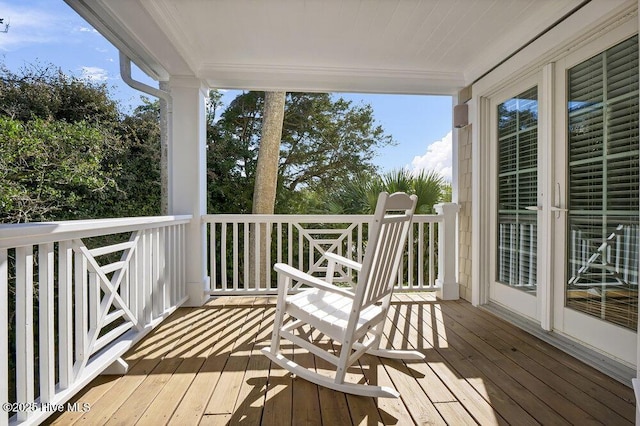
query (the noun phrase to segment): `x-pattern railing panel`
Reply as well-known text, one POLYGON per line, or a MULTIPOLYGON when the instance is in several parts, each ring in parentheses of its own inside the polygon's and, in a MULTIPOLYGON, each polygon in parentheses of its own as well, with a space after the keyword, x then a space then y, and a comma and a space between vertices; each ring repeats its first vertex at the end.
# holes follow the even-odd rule
POLYGON ((13 225, 4 227, 0 238, 0 377, 13 379, 0 381, 0 400, 14 404, 18 411, 0 411, 0 426, 8 424, 37 424, 53 413, 42 409, 43 403, 58 404, 65 401, 118 359, 123 353, 186 300, 186 266, 185 253, 186 227, 192 217, 127 218, 13 225))

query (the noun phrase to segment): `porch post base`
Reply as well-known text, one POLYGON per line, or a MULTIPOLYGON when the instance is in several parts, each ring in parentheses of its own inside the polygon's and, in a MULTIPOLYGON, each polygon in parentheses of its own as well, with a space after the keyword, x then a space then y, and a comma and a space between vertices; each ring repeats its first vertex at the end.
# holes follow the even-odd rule
POLYGON ((442 300, 459 300, 459 287, 458 283, 454 282, 448 282, 446 283, 438 279, 436 281, 436 285, 438 288, 436 292, 436 297, 442 300))
POLYGON ((101 375, 125 375, 128 371, 128 365, 122 358, 118 358, 108 367, 102 371, 101 375))
POLYGON ((209 277, 205 277, 203 282, 187 282, 186 287, 188 299, 183 306, 190 307, 199 307, 203 305, 207 301, 208 297, 208 292, 206 291, 209 287, 209 277))

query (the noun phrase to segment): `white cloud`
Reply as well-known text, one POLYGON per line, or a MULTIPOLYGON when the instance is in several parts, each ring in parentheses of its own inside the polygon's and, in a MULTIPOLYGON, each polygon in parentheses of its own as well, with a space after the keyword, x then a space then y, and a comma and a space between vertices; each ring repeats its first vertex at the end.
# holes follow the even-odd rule
POLYGON ((415 156, 411 163, 411 170, 415 173, 419 172, 423 170, 430 171, 435 171, 439 173, 448 181, 452 181, 452 133, 451 131, 441 139, 428 145, 425 154, 420 156, 415 156))
POLYGON ((109 78, 107 70, 98 67, 94 67, 82 66, 81 71, 82 77, 95 82, 101 82, 105 81, 109 78))
POLYGON ((0 37, 0 51, 13 51, 25 46, 58 44, 63 43, 80 43, 84 39, 79 34, 98 34, 95 30, 81 23, 81 18, 65 5, 61 6, 53 2, 37 2, 29 3, 0 1, 0 17, 5 18, 10 25, 8 32, 0 37))

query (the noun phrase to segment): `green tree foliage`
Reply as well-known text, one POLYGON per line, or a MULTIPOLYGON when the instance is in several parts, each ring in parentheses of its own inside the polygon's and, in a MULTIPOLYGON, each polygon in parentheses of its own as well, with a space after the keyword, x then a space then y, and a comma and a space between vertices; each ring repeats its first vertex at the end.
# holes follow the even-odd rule
MULTIPOLYGON (((393 143, 392 138, 376 123, 370 105, 360 106, 340 98, 336 100, 330 94, 310 93, 287 93, 283 125, 276 207, 276 212, 297 212, 295 207, 307 206, 309 191, 328 191, 332 188, 339 188, 359 173, 376 170, 372 163, 376 148, 393 143)), ((246 213, 251 212, 251 206, 261 127, 264 98, 264 92, 247 92, 238 96, 221 115, 218 121, 210 121, 208 136, 209 212, 246 213)))
POLYGON ((112 175, 104 170, 102 163, 107 154, 118 143, 115 138, 106 136, 99 127, 91 125, 85 122, 69 123, 65 121, 49 121, 38 118, 24 123, 14 119, 0 116, 0 133, 2 140, 0 147, 0 214, 4 222, 18 222, 41 221, 55 219, 70 219, 86 216, 86 200, 94 199, 97 193, 106 191, 115 185, 112 175))
POLYGON ((48 120, 63 120, 69 122, 85 121, 94 124, 116 124, 120 119, 120 114, 117 103, 109 98, 108 86, 66 75, 60 69, 50 65, 34 64, 23 68, 17 73, 13 73, 4 66, 0 66, 0 113, 11 118, 24 122, 37 118, 48 120))
MULTIPOLYGON (((160 130, 159 123, 160 109, 158 100, 152 101, 143 97, 143 104, 134 109, 133 113, 124 118, 120 126, 120 136, 123 146, 121 150, 114 152, 113 164, 120 169, 117 181, 117 192, 114 196, 115 209, 106 207, 110 210, 117 210, 110 215, 125 216, 138 216, 159 215, 161 202, 161 171, 160 130)), ((106 210, 102 216, 108 215, 106 210)))
POLYGON ((53 66, 32 65, 14 73, 0 65, 0 195, 0 222, 40 221, 108 217, 150 215, 159 213, 159 140, 157 103, 147 101, 130 116, 121 115, 117 103, 110 98, 108 88, 104 85, 67 76, 53 66))

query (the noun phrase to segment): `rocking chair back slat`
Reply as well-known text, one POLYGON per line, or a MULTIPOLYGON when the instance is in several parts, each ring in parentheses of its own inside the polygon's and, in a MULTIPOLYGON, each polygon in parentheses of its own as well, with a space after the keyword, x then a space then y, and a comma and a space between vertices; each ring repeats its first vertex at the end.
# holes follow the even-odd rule
POLYGON ((402 249, 407 237, 415 207, 416 196, 409 197, 404 194, 397 193, 389 196, 386 200, 382 196, 379 200, 367 249, 363 263, 363 269, 359 276, 355 304, 359 304, 364 308, 372 304, 377 303, 392 293, 400 263, 402 259, 402 249), (362 291, 362 299, 358 298, 362 291))

